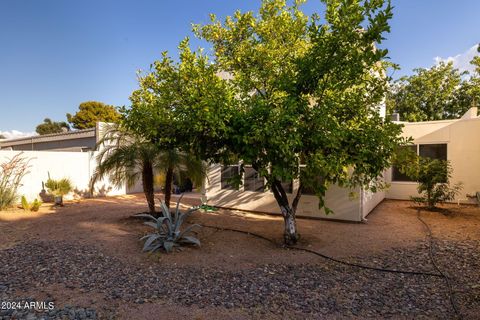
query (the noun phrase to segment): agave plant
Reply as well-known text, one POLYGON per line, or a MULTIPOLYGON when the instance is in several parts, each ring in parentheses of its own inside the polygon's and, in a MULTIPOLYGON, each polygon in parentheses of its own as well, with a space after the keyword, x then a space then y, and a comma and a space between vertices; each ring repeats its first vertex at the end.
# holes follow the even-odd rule
POLYGON ((155 229, 155 232, 148 234, 140 239, 145 241, 143 251, 154 252, 162 248, 167 252, 171 252, 175 248, 180 247, 183 245, 195 245, 200 246, 200 241, 194 236, 190 235, 194 228, 201 226, 197 224, 194 224, 182 230, 181 229, 182 223, 194 212, 200 208, 198 207, 193 207, 184 213, 179 210, 180 198, 177 203, 175 211, 172 214, 164 201, 161 201, 161 208, 162 216, 157 218, 149 214, 139 214, 135 216, 146 218, 152 220, 145 222, 145 224, 155 229))

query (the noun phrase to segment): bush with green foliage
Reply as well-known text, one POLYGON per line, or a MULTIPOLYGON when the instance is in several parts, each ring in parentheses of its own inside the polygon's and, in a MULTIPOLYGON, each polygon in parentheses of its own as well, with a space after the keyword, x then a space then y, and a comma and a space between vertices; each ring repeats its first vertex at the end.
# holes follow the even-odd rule
POLYGON ((45 185, 47 187, 47 191, 51 194, 55 196, 63 196, 67 194, 73 190, 72 184, 70 180, 67 178, 63 178, 58 180, 52 179, 49 177, 45 185))
POLYGON ((435 209, 438 202, 453 201, 462 188, 462 183, 458 183, 452 186, 450 184, 450 180, 452 172, 452 168, 449 161, 427 158, 419 158, 418 162, 417 171, 415 177, 419 184, 418 189, 420 196, 418 197, 411 197, 413 201, 426 205, 428 209, 435 209))
POLYGON ((175 248, 185 245, 193 245, 200 246, 200 240, 190 234, 194 228, 201 226, 197 224, 194 224, 182 230, 181 229, 183 222, 194 212, 199 208, 194 206, 184 213, 180 212, 179 207, 180 199, 179 199, 173 215, 163 201, 161 201, 162 216, 157 218, 147 214, 139 214, 135 216, 146 218, 152 220, 145 222, 145 224, 155 229, 155 232, 148 234, 141 238, 141 240, 145 240, 143 251, 154 252, 163 248, 166 252, 170 252, 175 248))
POLYGON ((29 203, 25 196, 22 196, 21 201, 21 205, 24 210, 27 211, 37 212, 42 204, 42 202, 35 198, 32 202, 29 203))
POLYGON ((0 164, 0 210, 2 210, 12 206, 17 202, 18 196, 17 192, 19 187, 21 183, 22 178, 28 173, 29 164, 27 159, 23 157, 21 153, 16 155, 7 161, 0 164))

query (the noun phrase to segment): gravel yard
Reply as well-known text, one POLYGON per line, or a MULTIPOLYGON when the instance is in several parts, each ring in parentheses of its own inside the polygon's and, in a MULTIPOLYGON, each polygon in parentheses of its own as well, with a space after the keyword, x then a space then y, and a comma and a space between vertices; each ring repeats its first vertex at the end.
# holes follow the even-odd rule
MULTIPOLYGON (((143 254, 138 239, 145 230, 140 221, 128 217, 142 208, 142 197, 86 200, 57 210, 45 209, 31 217, 22 212, 0 213, 0 262, 0 301, 25 303, 31 301, 51 302, 56 307, 51 310, 0 310, 0 319, 176 319, 184 317, 199 319, 299 318, 428 318, 451 319, 455 317, 445 282, 442 277, 381 272, 342 265, 305 252, 284 249, 272 243, 243 234, 204 228, 199 235, 203 247, 172 254, 143 254)), ((354 224, 300 219, 299 224, 302 240, 299 246, 318 251, 348 261, 376 267, 437 273, 430 260, 427 237, 409 202, 385 201, 371 214, 367 224, 354 224)), ((425 212, 421 215, 431 226, 434 237, 434 252, 438 267, 451 278, 456 305, 465 319, 476 319, 480 311, 480 208, 451 206, 451 214, 425 212)), ((280 243, 282 222, 277 217, 220 211, 212 214, 196 213, 191 221, 257 232, 280 243)))

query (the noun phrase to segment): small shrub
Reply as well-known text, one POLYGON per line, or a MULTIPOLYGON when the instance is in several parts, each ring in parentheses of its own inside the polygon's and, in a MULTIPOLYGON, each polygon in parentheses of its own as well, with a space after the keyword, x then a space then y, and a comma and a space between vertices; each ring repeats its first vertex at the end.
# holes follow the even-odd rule
POLYGON ((23 197, 22 195, 21 202, 22 208, 27 211, 30 211, 37 212, 42 204, 42 202, 37 199, 34 199, 30 204, 24 195, 23 197))
POLYGON ((453 186, 450 186, 450 180, 452 172, 452 168, 449 161, 426 158, 419 158, 417 170, 415 177, 419 184, 418 189, 420 196, 418 197, 412 197, 412 200, 418 203, 425 204, 430 209, 434 209, 439 202, 442 202, 454 200, 462 188, 462 184, 458 183, 453 186))
POLYGON ((9 160, 1 164, 0 165, 0 210, 2 210, 12 206, 17 202, 18 198, 17 192, 23 178, 28 172, 29 162, 26 158, 22 157, 22 153, 16 155, 9 160))
POLYGON ((162 216, 156 218, 148 214, 140 214, 136 216, 150 219, 151 221, 144 222, 145 224, 157 230, 153 233, 148 234, 141 238, 141 240, 145 240, 143 251, 154 252, 163 248, 166 252, 170 252, 175 248, 184 245, 195 245, 200 246, 200 242, 196 237, 189 235, 195 227, 199 227, 201 225, 196 224, 189 226, 182 231, 181 227, 186 218, 198 209, 198 207, 194 207, 183 213, 179 212, 179 208, 180 198, 172 215, 169 209, 162 200, 161 203, 161 208, 162 216))
POLYGON ((55 196, 63 196, 67 194, 73 190, 73 188, 71 182, 68 178, 63 178, 58 180, 52 179, 49 177, 45 185, 47 187, 47 191, 51 194, 55 196))

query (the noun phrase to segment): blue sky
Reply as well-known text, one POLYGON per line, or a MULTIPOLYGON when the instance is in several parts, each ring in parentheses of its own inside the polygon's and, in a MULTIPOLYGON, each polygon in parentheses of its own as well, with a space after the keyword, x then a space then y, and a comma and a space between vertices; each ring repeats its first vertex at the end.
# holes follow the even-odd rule
MULTIPOLYGON (((66 112, 74 113, 82 101, 95 100, 115 105, 125 105, 132 90, 136 88, 136 70, 145 69, 165 50, 175 53, 179 41, 186 35, 190 35, 190 23, 207 23, 209 12, 221 17, 231 14, 235 9, 250 10, 257 8, 260 1, 194 0, 133 0, 129 1, 95 0, 72 1, 56 0, 0 0, 0 132, 12 131, 31 132, 46 116, 58 121, 64 121, 66 112)), ((391 0, 395 7, 391 33, 386 35, 387 39, 384 45, 389 49, 391 60, 401 66, 403 70, 395 72, 394 77, 410 73, 412 68, 432 66, 435 57, 447 58, 452 56, 460 67, 464 67, 465 53, 480 41, 478 14, 480 10, 480 0, 391 0)), ((305 7, 306 12, 321 11, 320 1, 310 0, 305 7)))

